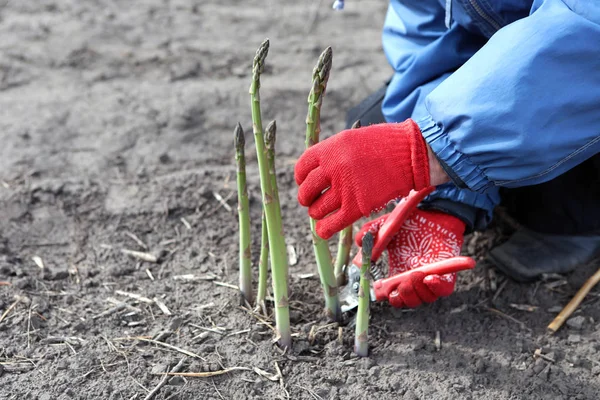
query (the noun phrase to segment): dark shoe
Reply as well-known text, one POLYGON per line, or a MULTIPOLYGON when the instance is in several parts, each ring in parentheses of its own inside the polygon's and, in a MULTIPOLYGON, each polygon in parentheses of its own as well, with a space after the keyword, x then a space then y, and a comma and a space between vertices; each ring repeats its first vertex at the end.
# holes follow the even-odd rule
POLYGON ((600 234, 576 236, 570 235, 558 235, 542 234, 526 229, 522 229, 516 233, 505 243, 495 248, 490 252, 489 257, 499 270, 514 279, 521 282, 530 282, 539 278, 544 274, 559 273, 567 273, 579 266, 586 265, 600 255, 600 234))
POLYGON ((348 111, 346 117, 346 129, 349 129, 356 121, 360 121, 362 126, 367 126, 373 124, 385 123, 386 121, 381 109, 382 105, 390 79, 379 89, 363 100, 359 104, 348 111))

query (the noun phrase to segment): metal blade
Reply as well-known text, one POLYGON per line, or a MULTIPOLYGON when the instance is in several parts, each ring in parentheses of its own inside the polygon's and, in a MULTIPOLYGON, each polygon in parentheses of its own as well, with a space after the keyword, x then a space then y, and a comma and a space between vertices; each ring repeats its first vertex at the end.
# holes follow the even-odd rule
MULTIPOLYGON (((348 282, 346 286, 342 287, 339 293, 339 296, 341 304, 341 312, 347 312, 358 307, 358 292, 360 284, 360 268, 353 264, 348 267, 347 274, 348 282)), ((375 294, 371 285, 370 292, 370 300, 375 302, 375 294)))

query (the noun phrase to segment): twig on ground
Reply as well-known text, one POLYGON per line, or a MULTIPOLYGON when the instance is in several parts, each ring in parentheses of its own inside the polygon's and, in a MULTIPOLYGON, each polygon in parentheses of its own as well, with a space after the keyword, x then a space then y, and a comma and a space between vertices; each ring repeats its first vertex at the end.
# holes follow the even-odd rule
POLYGON ((279 378, 279 382, 282 389, 286 395, 287 398, 290 398, 289 392, 287 390, 284 383, 283 376, 282 372, 276 360, 274 363, 277 371, 277 374, 279 378))
POLYGON ((145 271, 148 276, 152 282, 153 281, 155 280, 155 279, 151 272, 147 267, 145 270, 145 271))
POLYGON ((276 374, 272 374, 257 367, 254 367, 253 370, 255 373, 271 381, 275 382, 279 381, 279 376, 276 374))
MULTIPOLYGON (((152 399, 167 382, 170 376, 166 375, 165 375, 154 389, 148 393, 148 394, 144 399, 144 400, 148 400, 152 399)), ((184 356, 178 363, 171 371, 172 373, 175 372, 175 373, 179 371, 183 366, 184 362, 186 358, 184 356)))
POLYGON ((512 321, 518 324, 524 329, 531 331, 531 329, 526 326, 526 324, 519 320, 511 316, 506 314, 499 310, 491 307, 485 307, 485 309, 498 315, 502 317, 512 321))
POLYGON ((245 330, 242 330, 230 333, 226 335, 227 337, 232 336, 238 335, 250 332, 252 330, 248 329, 243 329, 245 330))
POLYGON ((223 208, 225 208, 228 212, 232 212, 232 209, 230 205, 226 203, 226 200, 217 192, 213 192, 213 195, 223 208))
POLYGON ((535 350, 534 354, 534 358, 541 358, 549 362, 554 363, 555 363, 555 359, 552 358, 542 353, 542 349, 540 348, 539 348, 535 350))
POLYGON ((221 394, 216 385, 214 381, 214 380, 215 379, 211 380, 213 386, 215 390, 215 391, 219 397, 223 400, 225 400, 223 396, 221 394))
POLYGON ((4 320, 9 313, 14 309, 21 300, 23 298, 19 297, 4 311, 4 312, 0 317, 0 323, 4 320))
POLYGON ((226 282, 214 281, 213 283, 216 285, 225 287, 237 290, 239 290, 239 287, 236 285, 231 284, 226 282))
POLYGON ((212 281, 218 278, 217 277, 217 276, 213 274, 209 274, 204 276, 196 276, 192 274, 187 274, 183 275, 176 275, 172 277, 174 280, 189 281, 212 281))
POLYGON ((247 367, 232 367, 221 370, 206 372, 170 372, 165 374, 169 375, 189 377, 200 377, 200 378, 216 376, 225 374, 230 372, 239 370, 244 371, 252 371, 252 369, 247 367))
POLYGON ((153 300, 150 299, 141 295, 122 291, 120 290, 116 290, 115 293, 124 296, 129 297, 142 302, 149 304, 154 304, 153 300))
POLYGON ((191 230, 192 228, 191 224, 183 217, 181 217, 180 220, 183 224, 188 230, 191 230))
POLYGON ((171 316, 172 314, 165 304, 157 298, 155 297, 153 300, 155 304, 159 307, 164 314, 168 316, 171 316))
POLYGON ((551 334, 556 332, 564 323, 569 317, 577 308, 586 296, 590 291, 600 280, 600 268, 597 272, 588 279, 571 300, 555 318, 548 326, 547 330, 548 329, 551 334))
POLYGON ((128 337, 116 338, 113 340, 137 340, 155 344, 164 347, 181 353, 188 356, 206 361, 206 359, 196 354, 184 349, 162 342, 147 338, 137 336, 139 337, 128 337))
POLYGON ((323 398, 316 393, 310 389, 306 387, 301 386, 296 384, 295 386, 306 391, 316 400, 323 400, 323 398))
POLYGON ((506 279, 495 292, 493 297, 492 298, 492 302, 495 302, 508 283, 508 279, 506 279))
POLYGON ((142 252, 126 249, 120 249, 123 254, 129 255, 140 260, 152 263, 156 263, 158 262, 158 258, 154 255, 150 253, 146 252, 142 252))
POLYGON ((148 250, 148 247, 141 239, 131 232, 128 231, 124 233, 126 235, 136 242, 139 246, 146 250, 148 250))
POLYGON ((221 335, 225 335, 224 328, 218 328, 220 327, 215 328, 211 328, 205 327, 191 323, 189 325, 195 328, 200 329, 205 331, 210 332, 216 333, 221 335))
POLYGON ((274 333, 278 333, 277 332, 274 326, 268 322, 265 318, 258 314, 252 311, 248 308, 239 306, 241 307, 240 308, 256 318, 257 319, 263 324, 270 328, 274 333))

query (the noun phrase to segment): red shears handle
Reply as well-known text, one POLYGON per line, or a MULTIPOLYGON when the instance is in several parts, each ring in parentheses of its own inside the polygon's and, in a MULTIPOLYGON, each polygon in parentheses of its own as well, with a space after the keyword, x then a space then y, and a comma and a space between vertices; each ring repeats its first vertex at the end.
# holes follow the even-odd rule
MULTIPOLYGON (((392 212, 378 232, 376 240, 372 251, 371 260, 377 261, 388 245, 392 238, 401 228, 404 222, 410 214, 424 198, 432 192, 436 188, 432 187, 428 187, 417 192, 413 192, 401 200, 392 212)), ((353 260, 353 264, 360 268, 362 265, 362 251, 358 252, 353 260)))
POLYGON ((391 277, 373 282, 373 287, 377 301, 383 301, 388 299, 391 292, 397 288, 397 286, 405 280, 409 278, 412 273, 417 272, 423 273, 426 275, 442 275, 446 274, 474 268, 476 264, 475 260, 470 257, 462 256, 458 256, 432 263, 424 266, 395 275, 391 277))

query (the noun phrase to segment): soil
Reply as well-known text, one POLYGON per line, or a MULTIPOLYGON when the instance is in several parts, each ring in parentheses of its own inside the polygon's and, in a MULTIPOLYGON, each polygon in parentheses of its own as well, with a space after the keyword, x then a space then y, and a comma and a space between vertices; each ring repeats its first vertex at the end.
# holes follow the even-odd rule
MULTIPOLYGON (((224 368, 243 367, 215 377, 169 377, 153 399, 213 399, 236 398, 349 399, 371 397, 388 399, 596 399, 600 390, 600 313, 597 290, 588 296, 572 322, 550 337, 545 327, 598 265, 534 284, 518 284, 484 265, 460 275, 456 294, 415 310, 395 310, 384 304, 374 305, 370 331, 370 358, 358 359, 352 353, 352 326, 342 324, 342 344, 338 339, 338 327, 323 318, 321 293, 312 252, 306 211, 297 205, 292 166, 302 151, 306 100, 313 66, 324 47, 333 47, 334 64, 323 108, 323 138, 344 128, 345 111, 380 86, 391 73, 381 49, 381 28, 387 4, 376 1, 349 1, 344 12, 335 13, 327 1, 301 2, 148 0, 143 2, 9 1, 0 3, 0 197, 2 213, 0 228, 0 399, 144 399, 177 363, 181 372, 219 371, 224 368), (295 348, 283 353, 275 344, 268 324, 239 307, 237 290, 217 283, 237 284, 237 217, 232 132, 238 120, 247 132, 248 175, 253 223, 253 260, 257 260, 260 231, 260 194, 252 138, 248 91, 251 61, 258 45, 266 36, 272 41, 261 91, 264 121, 278 120, 277 165, 287 241, 298 257, 290 272, 291 308, 295 348), (122 253, 122 249, 151 253, 159 258, 156 264, 122 253), (539 348, 547 359, 533 357, 539 348), (441 348, 434 343, 439 331, 441 348)), ((488 231, 468 236, 464 251, 482 260, 487 249, 505 239, 507 228, 495 223, 488 231)))

